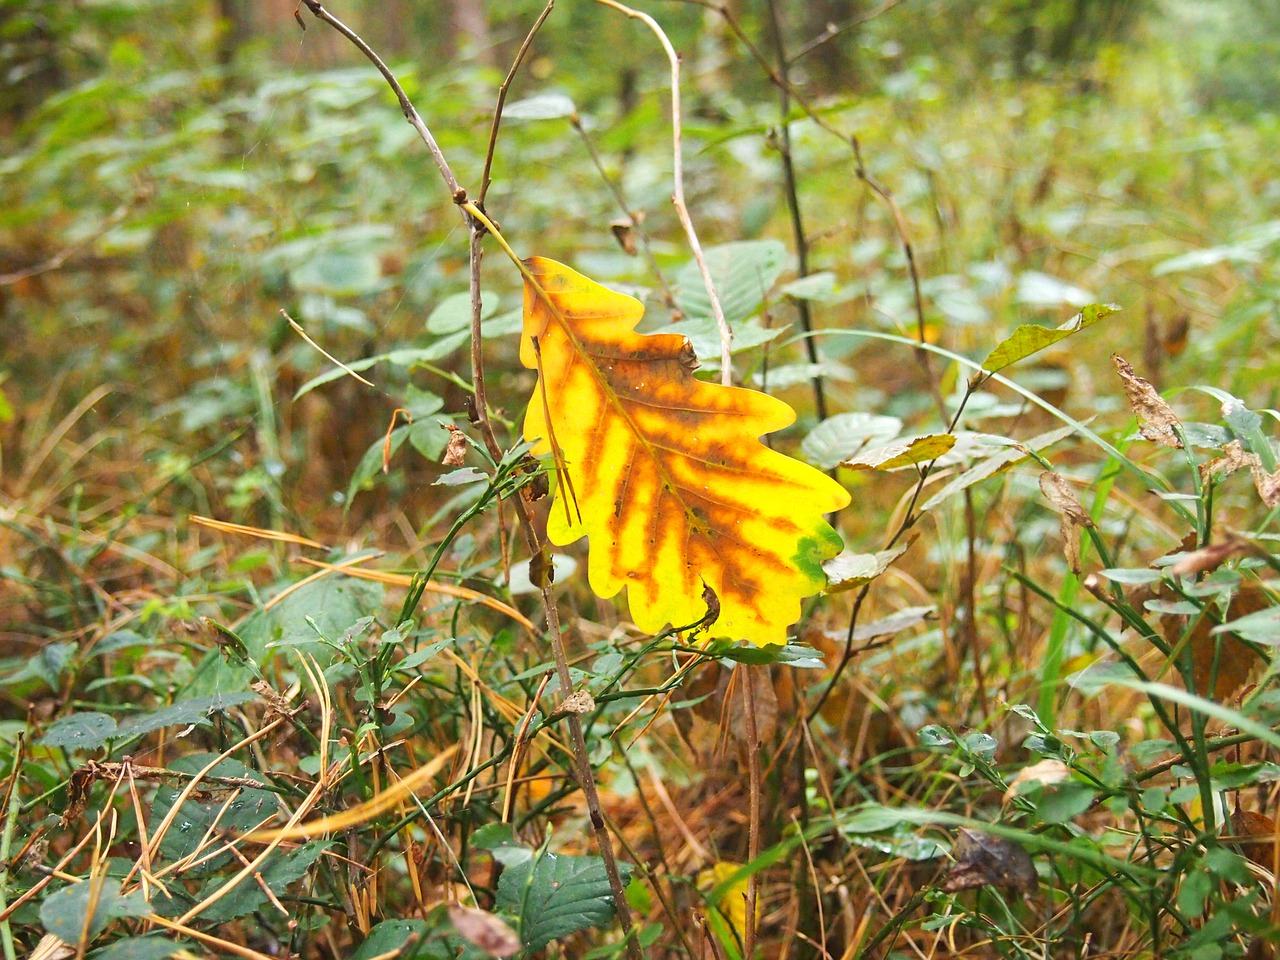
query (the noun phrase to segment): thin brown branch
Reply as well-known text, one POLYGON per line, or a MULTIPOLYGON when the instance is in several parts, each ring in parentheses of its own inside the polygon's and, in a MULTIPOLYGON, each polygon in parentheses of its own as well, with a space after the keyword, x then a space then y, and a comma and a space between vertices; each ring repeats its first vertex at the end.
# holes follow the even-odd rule
MULTIPOLYGON (((756 714, 756 703, 753 678, 750 673, 744 672, 745 723, 747 738, 749 781, 749 814, 747 863, 752 864, 759 855, 761 826, 760 819, 761 782, 760 747, 756 714)), ((758 871, 754 870, 749 875, 746 895, 743 956, 749 960, 754 960, 757 934, 757 908, 759 884, 758 871)), ((763 670, 768 678, 768 667, 743 665, 743 671, 763 670)))
MULTIPOLYGON (((796 246, 798 273, 801 278, 809 276, 809 242, 804 226, 794 166, 789 118, 790 104, 788 64, 779 11, 775 0, 768 0, 768 9, 779 74, 787 84, 779 87, 780 105, 780 125, 777 143, 783 174, 784 191, 789 211, 796 246)), ((823 376, 815 375, 812 380, 816 416, 821 421, 827 419, 828 415, 823 376)), ((805 334, 811 334, 814 328, 808 299, 797 299, 797 310, 805 334)), ((819 362, 816 338, 807 335, 804 340, 807 358, 815 367, 819 362)))
MULTIPOLYGON (((363 39, 329 12, 316 0, 301 0, 314 16, 333 27, 350 41, 376 66, 395 94, 406 118, 418 132, 433 158, 454 202, 458 205, 469 231, 469 266, 473 376, 476 422, 486 448, 495 459, 501 459, 502 450, 496 439, 487 411, 481 347, 481 312, 480 269, 483 237, 492 222, 477 216, 432 135, 392 72, 363 39)), ((630 912, 609 833, 606 827, 580 720, 576 714, 569 714, 568 720, 578 777, 615 901, 615 906, 631 960, 644 960, 639 944, 633 932, 630 912)), ((566 697, 573 689, 564 647, 559 613, 550 579, 543 584, 542 592, 561 695, 566 697)), ((517 516, 532 556, 540 556, 544 549, 535 526, 532 508, 523 496, 516 496, 517 516)))
POLYGON ((812 52, 848 30, 876 18, 904 2, 904 0, 888 0, 877 8, 855 16, 838 24, 830 23, 823 32, 798 48, 789 58, 788 63, 795 63, 812 52))
POLYGON ((60 269, 77 254, 91 247, 101 238, 125 220, 131 211, 136 207, 150 194, 146 191, 139 191, 133 198, 117 207, 92 233, 81 240, 67 246, 42 262, 4 274, 0 274, 0 286, 9 286, 38 275, 60 269))
POLYGON ((643 217, 632 211, 620 183, 610 177, 594 144, 584 127, 579 116, 575 114, 569 121, 582 140, 597 171, 614 198, 618 206, 640 238, 642 248, 650 267, 663 291, 663 302, 669 307, 674 308, 676 304, 674 293, 661 270, 653 253, 648 232, 643 224, 643 217))
POLYGON ((517 72, 529 50, 536 35, 554 8, 555 0, 548 0, 547 4, 531 28, 518 51, 510 69, 499 88, 496 104, 492 120, 489 138, 481 180, 481 187, 476 203, 483 209, 484 201, 491 182, 491 169, 496 147, 499 128, 507 94, 517 72))
POLYGON ((431 155, 453 200, 459 204, 466 196, 465 191, 461 188, 434 137, 392 72, 374 50, 353 30, 327 10, 319 0, 300 0, 315 17, 331 26, 352 43, 380 72, 396 96, 405 118, 417 131, 431 155))

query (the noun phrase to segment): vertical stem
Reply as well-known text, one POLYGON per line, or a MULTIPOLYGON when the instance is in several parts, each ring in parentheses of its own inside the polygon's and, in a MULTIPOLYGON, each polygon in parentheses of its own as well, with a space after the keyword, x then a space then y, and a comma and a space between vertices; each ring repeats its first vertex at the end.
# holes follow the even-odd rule
MULTIPOLYGON (((20 738, 15 750, 12 769, 7 790, 8 800, 3 830, 0 836, 0 914, 5 914, 7 906, 7 886, 9 878, 9 864, 12 841, 20 808, 19 794, 17 789, 20 767, 24 754, 25 740, 20 738)), ((0 944, 3 948, 4 960, 16 960, 16 950, 8 915, 0 923, 0 944)))
MULTIPOLYGON (((749 829, 747 863, 751 863, 759 856, 760 842, 760 803, 761 785, 760 748, 756 718, 756 703, 750 665, 743 665, 745 681, 744 687, 749 777, 749 829)), ((744 960, 754 960, 757 929, 758 871, 753 870, 748 877, 744 939, 744 960)), ((767 666, 757 668, 767 671, 767 666)))
MULTIPOLYGON (((569 714, 567 718, 579 785, 583 792, 591 824, 604 864, 630 960, 644 960, 639 942, 633 933, 631 916, 612 843, 604 820, 579 714, 569 714)), ((470 231, 469 282, 471 298, 472 370, 476 401, 476 423, 486 447, 495 460, 501 459, 502 451, 497 441, 487 412, 481 351, 481 322, 482 308, 480 279, 483 235, 488 230, 470 211, 464 211, 470 231)), ((551 578, 546 576, 541 587, 561 699, 572 693, 572 681, 565 652, 560 618, 551 578)), ((513 498, 517 511, 517 517, 532 557, 541 555, 545 549, 535 527, 532 509, 522 494, 513 498)))
MULTIPOLYGON (((772 34, 778 65, 777 69, 783 83, 779 84, 780 128, 777 144, 783 173, 784 189, 796 245, 798 271, 801 278, 809 276, 809 244, 803 223, 794 168, 790 135, 789 114, 791 98, 788 62, 776 0, 769 0, 768 5, 772 34)), ((828 417, 823 378, 819 375, 812 378, 816 414, 820 422, 828 417)), ((798 299, 796 308, 805 334, 810 334, 813 328, 810 308, 807 299, 798 299)), ((816 338, 807 335, 804 342, 809 363, 819 364, 816 338)))
MULTIPOLYGON (((351 42, 375 65, 395 94, 406 118, 419 134, 435 162, 451 198, 458 206, 469 231, 469 266, 473 378, 476 407, 476 423, 488 452, 497 460, 503 455, 488 417, 484 383, 481 344, 481 301, 480 282, 481 240, 488 227, 478 218, 433 136, 390 69, 358 34, 327 11, 319 0, 300 0, 314 16, 334 28, 351 42), (472 209, 461 209, 464 203, 472 209)), ((618 918, 625 936, 628 955, 632 960, 644 960, 638 941, 632 934, 632 922, 610 837, 605 826, 580 719, 572 714, 568 717, 578 776, 614 898, 618 918)), ((571 683, 555 598, 549 582, 543 585, 543 597, 562 695, 570 693, 571 683)), ((523 496, 516 496, 517 516, 532 554, 540 555, 544 548, 536 531, 532 509, 523 496)))

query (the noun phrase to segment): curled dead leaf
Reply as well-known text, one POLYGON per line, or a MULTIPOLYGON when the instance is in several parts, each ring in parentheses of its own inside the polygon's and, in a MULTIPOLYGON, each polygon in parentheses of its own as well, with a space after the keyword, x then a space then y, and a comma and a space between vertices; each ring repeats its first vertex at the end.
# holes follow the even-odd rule
POLYGON ((946 893, 989 886, 1008 888, 1028 892, 1034 888, 1037 880, 1034 864, 1024 849, 1013 840, 961 827, 954 850, 956 859, 949 869, 940 888, 946 893))
POLYGON ((444 467, 459 467, 464 465, 467 449, 467 441, 465 433, 459 428, 451 424, 443 424, 444 428, 450 433, 443 458, 441 462, 444 467))
POLYGON ((513 956, 521 950, 521 943, 517 934, 502 918, 483 910, 451 903, 448 909, 450 920, 459 936, 492 957, 505 958, 513 956))
POLYGON ((1280 873, 1280 826, 1270 817, 1259 812, 1242 810, 1237 807, 1231 815, 1231 828, 1234 834, 1231 839, 1239 845, 1241 854, 1247 859, 1275 874, 1280 873))
POLYGON ((1004 796, 1005 803, 1024 792, 1028 784, 1050 785, 1064 782, 1070 779, 1070 769, 1062 760, 1048 758, 1020 770, 1016 776, 1011 780, 1004 796))
POLYGON ((634 225, 631 217, 615 220, 610 223, 610 229, 619 245, 626 254, 633 256, 638 252, 634 234, 634 225))
POLYGON ((1069 568, 1078 575, 1081 571, 1079 530, 1096 525, 1072 490, 1070 483, 1063 475, 1048 470, 1040 476, 1040 487, 1051 508, 1061 514, 1061 533, 1064 543, 1064 550, 1069 568))
POLYGON ((1139 421, 1139 432, 1146 439, 1174 448, 1182 447, 1176 428, 1181 424, 1172 408, 1159 394, 1151 383, 1134 372, 1132 365, 1118 354, 1113 354, 1112 359, 1122 380, 1130 406, 1139 421))
POLYGON ((579 690, 572 693, 562 701, 556 710, 556 714, 573 714, 582 715, 590 712, 595 709, 595 702, 591 694, 585 690, 579 690))

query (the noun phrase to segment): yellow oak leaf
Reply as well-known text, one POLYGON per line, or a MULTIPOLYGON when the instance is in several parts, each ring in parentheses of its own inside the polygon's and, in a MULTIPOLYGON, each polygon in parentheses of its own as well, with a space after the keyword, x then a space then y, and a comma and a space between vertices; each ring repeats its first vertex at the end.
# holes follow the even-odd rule
POLYGON ((821 563, 840 552, 842 540, 822 516, 849 504, 848 491, 820 471, 766 447, 758 438, 792 424, 796 415, 785 402, 755 391, 705 382, 693 377, 697 362, 688 339, 674 334, 640 335, 633 329, 644 313, 639 301, 611 290, 555 261, 537 257, 527 260, 521 362, 540 374, 527 414, 523 431, 537 455, 551 453, 561 474, 548 522, 548 539, 560 546, 589 537, 589 581, 596 595, 610 599, 626 586, 632 619, 645 632, 694 623, 709 612, 703 585, 715 591, 720 611, 711 634, 765 645, 785 643, 787 627, 799 618, 801 598, 820 592, 826 583, 821 563))

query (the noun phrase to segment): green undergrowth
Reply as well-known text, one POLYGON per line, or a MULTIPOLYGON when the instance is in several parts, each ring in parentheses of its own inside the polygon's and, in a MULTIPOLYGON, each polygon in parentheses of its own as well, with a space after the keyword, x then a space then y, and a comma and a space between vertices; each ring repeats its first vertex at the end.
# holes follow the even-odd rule
MULTIPOLYGON (((1280 120, 1242 78, 1275 40, 1265 11, 1236 59, 1227 40, 1240 23, 1161 3, 1089 49, 1053 53, 1060 5, 996 4, 981 38, 951 4, 894 6, 850 35, 858 83, 834 84, 800 60, 787 116, 809 268, 802 276, 781 165, 778 90, 715 13, 688 5, 653 6, 683 57, 687 199, 735 334, 734 379, 788 400, 799 419, 770 443, 835 475, 855 501, 836 521, 847 548, 784 648, 748 649, 686 628, 645 636, 587 587, 584 543, 549 556, 569 640, 571 692, 556 679, 540 598, 548 564, 530 561, 510 505, 553 482, 519 435, 533 374, 520 366, 521 280, 492 245, 483 263, 483 360, 500 455, 491 455, 472 423, 467 237, 426 153, 378 73, 304 9, 305 35, 287 15, 222 59, 210 4, 97 4, 28 21, 0 6, 0 31, 65 41, 55 78, 38 43, 3 54, 49 89, 5 96, 0 217, 0 951, 12 960, 52 937, 88 957, 240 956, 623 957, 607 871, 579 789, 567 716, 579 716, 643 955, 743 957, 748 881, 759 884, 758 956, 1261 956, 1276 936, 1278 537, 1280 120), (760 852, 751 860, 745 687, 751 688, 762 754, 760 852), (335 826, 274 841, 255 831, 345 815, 335 826), (893 195, 888 204, 860 179, 847 135, 856 132, 867 178, 893 195), (469 444, 444 466, 452 426, 469 444), (1010 59, 1020 23, 1037 43, 1010 59)), ((714 377, 721 347, 702 282, 673 211, 666 61, 642 27, 596 4, 556 7, 509 95, 484 206, 521 255, 548 255, 646 302, 645 331, 684 332, 714 377)), ((496 89, 540 4, 491 13, 501 64, 372 31, 470 195, 478 195, 496 89)), ((767 17, 748 3, 741 27, 769 52, 767 17)))

